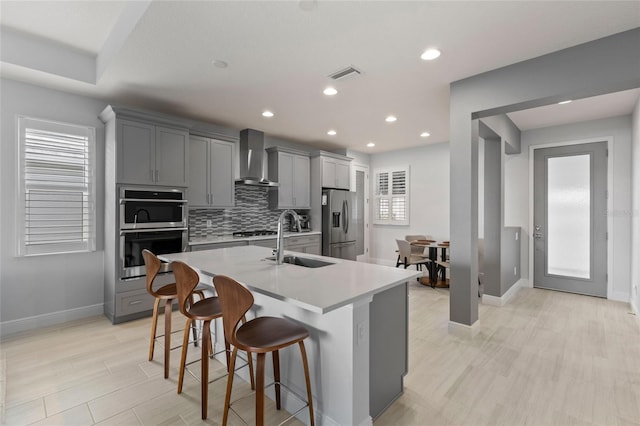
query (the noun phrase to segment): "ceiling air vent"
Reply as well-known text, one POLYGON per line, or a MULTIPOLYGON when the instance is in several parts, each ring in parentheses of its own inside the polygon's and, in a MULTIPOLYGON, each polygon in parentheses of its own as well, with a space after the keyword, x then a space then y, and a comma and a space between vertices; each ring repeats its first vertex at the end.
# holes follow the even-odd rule
POLYGON ((336 80, 342 79, 347 77, 361 74, 361 71, 352 66, 348 66, 350 67, 345 68, 334 73, 329 75, 330 78, 336 80))

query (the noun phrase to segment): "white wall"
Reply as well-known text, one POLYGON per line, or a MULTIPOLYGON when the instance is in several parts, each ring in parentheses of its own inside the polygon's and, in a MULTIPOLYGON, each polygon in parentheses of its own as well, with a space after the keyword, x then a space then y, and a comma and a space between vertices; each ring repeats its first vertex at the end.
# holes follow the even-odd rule
POLYGON ((41 88, 3 78, 0 82, 2 128, 0 146, 1 183, 0 260, 0 331, 2 335, 46 324, 51 324, 90 315, 101 314, 103 309, 103 267, 104 127, 98 116, 107 103, 88 98, 41 88), (97 156, 97 252, 16 258, 15 216, 17 144, 15 123, 17 114, 88 126, 96 128, 97 156))
MULTIPOLYGON (((370 168, 370 185, 371 191, 375 191, 374 176, 375 170, 382 168, 410 166, 410 224, 406 226, 371 225, 371 238, 370 255, 372 261, 395 266, 397 245, 396 247, 395 238, 401 239, 408 234, 424 234, 438 240, 449 240, 449 196, 450 192, 449 179, 449 158, 450 152, 448 143, 439 143, 417 148, 375 154, 371 155, 370 168)), ((374 200, 372 192, 371 205, 373 209, 374 200)), ((374 214, 371 210, 371 217, 373 222, 374 214)))
POLYGON ((636 315, 640 315, 640 99, 639 97, 632 115, 632 208, 631 213, 632 219, 631 266, 632 304, 636 315))
POLYGON ((522 227, 522 278, 528 278, 530 233, 529 224, 529 147, 535 145, 582 140, 601 137, 613 139, 613 148, 608 155, 613 155, 613 194, 610 194, 613 202, 613 211, 609 212, 613 219, 613 235, 608 236, 613 239, 613 253, 609 254, 614 269, 613 292, 607 297, 617 300, 628 301, 630 293, 631 249, 631 218, 629 214, 631 210, 631 116, 616 117, 525 131, 522 132, 522 154, 508 156, 505 165, 505 225, 522 227))

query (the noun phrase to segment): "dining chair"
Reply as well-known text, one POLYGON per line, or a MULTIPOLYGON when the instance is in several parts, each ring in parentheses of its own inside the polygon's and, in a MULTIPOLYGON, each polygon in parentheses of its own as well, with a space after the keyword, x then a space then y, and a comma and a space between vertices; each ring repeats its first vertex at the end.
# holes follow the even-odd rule
MULTIPOLYGON (((250 291, 232 278, 221 275, 217 275, 212 279, 222 307, 225 338, 233 347, 229 369, 222 424, 226 426, 228 419, 228 414, 231 403, 230 399, 233 385, 234 369, 238 350, 244 350, 249 353, 257 353, 255 414, 256 418, 255 424, 260 426, 264 425, 265 358, 267 353, 271 352, 273 365, 276 405, 277 410, 281 409, 281 387, 287 388, 280 380, 279 350, 297 343, 301 353, 306 386, 310 425, 315 425, 308 363, 304 341, 310 334, 305 327, 285 318, 263 316, 255 318, 241 325, 240 322, 246 313, 254 305, 254 298, 250 291)), ((297 397, 295 393, 290 393, 297 397)))
MULTIPOLYGON (((149 361, 153 360, 155 348, 155 343, 157 339, 164 337, 164 378, 168 378, 170 365, 170 350, 181 348, 179 346, 171 348, 171 329, 173 301, 178 299, 176 284, 174 283, 164 285, 156 289, 153 288, 153 284, 158 273, 161 267, 161 261, 155 254, 144 248, 142 255, 145 263, 146 273, 146 289, 149 294, 155 298, 152 317, 152 323, 149 347, 149 361), (165 302, 164 314, 165 322, 164 334, 157 336, 157 326, 160 304, 163 299, 165 302)), ((196 288, 193 293, 198 295, 200 299, 204 299, 204 288, 196 288)), ((197 334, 194 327, 194 336, 197 334)))
MULTIPOLYGON (((413 235, 409 234, 411 235, 405 235, 405 240, 411 243, 413 241, 421 240, 425 241, 429 239, 424 235, 413 235)), ((411 253, 415 255, 420 255, 424 254, 425 248, 423 247, 415 246, 411 246, 411 253)))
POLYGON ((408 266, 412 265, 416 265, 416 270, 422 270, 422 265, 425 265, 430 262, 430 259, 422 254, 416 254, 412 253, 412 247, 409 241, 406 240, 396 239, 396 242, 398 247, 399 259, 397 267, 402 264, 406 270, 408 266))

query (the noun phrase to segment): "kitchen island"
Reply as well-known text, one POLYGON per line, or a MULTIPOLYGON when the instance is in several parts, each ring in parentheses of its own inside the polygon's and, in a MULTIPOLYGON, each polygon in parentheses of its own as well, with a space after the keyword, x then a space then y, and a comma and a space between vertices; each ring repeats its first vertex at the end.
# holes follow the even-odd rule
MULTIPOLYGON (((159 256, 166 261, 180 260, 198 270, 204 283, 211 285, 211 276, 227 274, 252 290, 256 302, 250 313, 257 315, 281 316, 304 324, 310 332, 310 338, 305 341, 309 358, 312 388, 317 425, 367 425, 401 394, 403 377, 407 371, 407 282, 420 275, 420 272, 340 259, 304 254, 306 258, 329 262, 327 266, 312 268, 289 264, 276 265, 271 258, 271 249, 255 246, 247 246, 172 254, 159 256)), ((280 356, 283 382, 304 396, 304 378, 299 352, 283 350, 280 356)), ((283 395, 283 407, 292 413, 300 407, 300 402, 287 396, 285 391, 283 395)), ((222 346, 222 329, 219 321, 216 325, 216 344, 222 346)), ((297 416, 303 421, 308 422, 306 411, 297 416)), ((267 376, 273 377, 268 369, 267 376)))

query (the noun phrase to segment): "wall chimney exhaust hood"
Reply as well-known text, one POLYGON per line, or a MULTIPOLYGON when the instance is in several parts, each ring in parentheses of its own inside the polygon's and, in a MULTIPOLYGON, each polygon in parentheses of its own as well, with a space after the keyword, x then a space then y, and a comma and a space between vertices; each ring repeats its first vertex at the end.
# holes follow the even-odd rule
POLYGON ((235 180, 237 184, 267 187, 276 187, 280 185, 276 182, 270 181, 264 176, 264 133, 253 129, 245 129, 240 132, 240 150, 239 154, 240 158, 240 179, 235 180))

